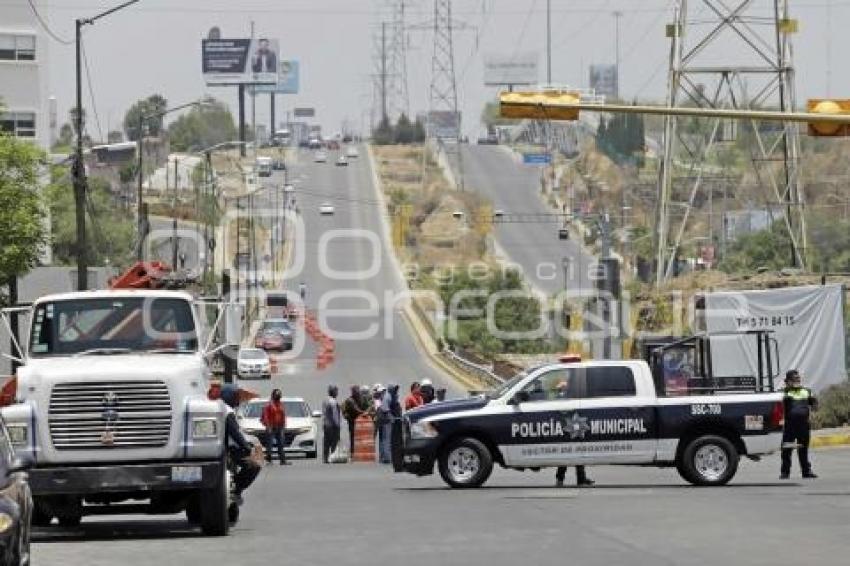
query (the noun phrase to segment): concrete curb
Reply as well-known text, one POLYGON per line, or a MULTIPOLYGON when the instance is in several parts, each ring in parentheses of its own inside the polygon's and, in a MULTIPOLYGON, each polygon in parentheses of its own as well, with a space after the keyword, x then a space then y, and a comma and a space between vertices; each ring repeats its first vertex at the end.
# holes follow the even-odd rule
POLYGON ((825 431, 819 434, 819 431, 813 431, 812 437, 810 443, 810 448, 820 448, 840 446, 850 446, 850 429, 839 429, 835 430, 825 431))

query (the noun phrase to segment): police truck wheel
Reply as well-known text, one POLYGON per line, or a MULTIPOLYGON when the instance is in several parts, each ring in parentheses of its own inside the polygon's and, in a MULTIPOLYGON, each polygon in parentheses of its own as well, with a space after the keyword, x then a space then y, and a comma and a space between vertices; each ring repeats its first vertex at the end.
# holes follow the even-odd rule
POLYGON ((683 478, 694 485, 705 486, 717 486, 724 485, 730 481, 736 472, 739 460, 739 456, 735 447, 728 439, 720 436, 704 436, 691 441, 686 447, 682 453, 680 465, 677 465, 683 478))
POLYGON ((474 488, 483 485, 491 473, 493 466, 492 456, 486 446, 478 440, 473 438, 461 438, 450 443, 442 452, 439 458, 439 471, 442 478, 452 488, 474 488))
POLYGON ((230 524, 229 517, 229 498, 226 466, 222 462, 220 475, 214 487, 201 490, 200 495, 200 520, 202 533, 209 536, 224 536, 228 534, 230 524))

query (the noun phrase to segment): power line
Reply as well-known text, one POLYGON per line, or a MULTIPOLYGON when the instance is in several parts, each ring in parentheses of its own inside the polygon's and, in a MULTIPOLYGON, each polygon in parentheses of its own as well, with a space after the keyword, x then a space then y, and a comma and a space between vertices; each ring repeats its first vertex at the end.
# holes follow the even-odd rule
POLYGON ((84 41, 83 43, 81 38, 81 50, 83 58, 84 66, 88 87, 92 109, 92 112, 94 116, 101 142, 105 140, 103 133, 99 117, 97 111, 89 66, 84 41))
POLYGON ((48 35, 61 44, 66 45, 72 45, 74 41, 70 40, 66 40, 58 36, 50 27, 45 20, 40 14, 34 4, 33 0, 27 0, 30 7, 35 17, 48 35))

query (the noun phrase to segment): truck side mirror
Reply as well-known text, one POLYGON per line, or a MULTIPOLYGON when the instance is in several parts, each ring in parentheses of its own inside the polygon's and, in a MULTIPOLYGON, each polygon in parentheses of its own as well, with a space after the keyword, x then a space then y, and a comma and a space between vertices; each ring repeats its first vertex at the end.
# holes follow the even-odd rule
POLYGON ((530 401, 530 394, 524 390, 520 390, 513 396, 509 403, 509 404, 516 405, 530 401))

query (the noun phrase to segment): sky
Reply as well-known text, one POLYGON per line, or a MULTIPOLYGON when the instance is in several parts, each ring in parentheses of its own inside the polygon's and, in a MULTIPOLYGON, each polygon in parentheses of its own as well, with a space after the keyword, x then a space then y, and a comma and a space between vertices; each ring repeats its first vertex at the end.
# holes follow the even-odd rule
MULTIPOLYGON (((212 26, 219 26, 223 37, 250 37, 252 21, 257 36, 278 37, 283 57, 301 61, 301 92, 297 95, 278 95, 278 115, 295 106, 316 107, 316 119, 327 133, 339 131, 344 121, 356 128, 367 126, 373 101, 373 83, 378 70, 375 57, 380 24, 388 19, 388 0, 142 0, 137 4, 85 28, 85 43, 91 86, 85 93, 87 111, 92 114, 92 99, 103 132, 119 128, 127 107, 141 97, 160 92, 173 106, 210 94, 236 108, 236 87, 206 87, 201 74, 200 43, 212 26)), ((626 98, 664 100, 669 49, 663 26, 671 20, 675 0, 552 0, 552 83, 586 87, 589 64, 615 62, 615 11, 620 11, 621 94, 626 98)), ((545 80, 546 0, 454 0, 454 52, 458 94, 466 133, 475 136, 483 103, 496 95, 497 89, 483 86, 483 56, 488 53, 511 57, 526 51, 539 51, 539 79, 545 80)), ((850 75, 841 61, 850 48, 850 36, 843 25, 850 21, 850 0, 791 0, 792 16, 800 20, 800 31, 794 36, 797 100, 830 95, 850 97, 850 75)), ((433 43, 433 0, 407 0, 408 84, 412 114, 427 110, 433 43)), ((98 0, 50 0, 45 20, 60 40, 73 38, 74 18, 89 16, 121 2, 98 0)), ((74 47, 50 40, 51 88, 58 101, 60 116, 65 116, 74 100, 74 47)), ((743 47, 731 40, 714 56, 720 62, 736 61, 743 47)), ((256 115, 259 123, 268 122, 269 102, 266 96, 256 98, 256 115)), ((689 0, 694 19, 703 17, 703 4, 698 0, 689 0)), ((753 0, 767 15, 773 0, 753 0)), ((740 0, 725 0, 729 6, 740 0)))

